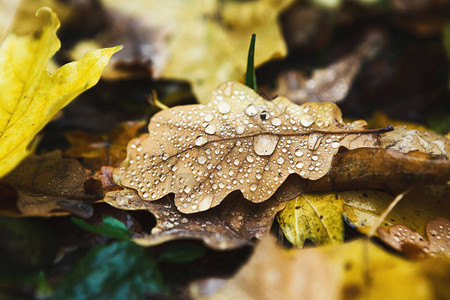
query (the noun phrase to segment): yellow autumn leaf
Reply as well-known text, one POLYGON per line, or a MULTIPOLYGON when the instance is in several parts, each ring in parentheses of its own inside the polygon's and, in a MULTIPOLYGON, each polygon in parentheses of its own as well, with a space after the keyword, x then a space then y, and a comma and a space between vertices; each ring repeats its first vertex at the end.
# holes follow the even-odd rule
MULTIPOLYGON (((111 12, 128 17, 138 24, 140 29, 145 37, 145 43, 136 48, 141 52, 139 58, 151 59, 152 63, 153 77, 174 78, 188 81, 192 84, 193 90, 200 103, 208 102, 210 92, 221 82, 243 78, 245 74, 248 50, 252 33, 257 34, 255 58, 255 67, 275 57, 282 57, 287 54, 287 50, 278 21, 279 13, 294 1, 290 0, 231 1, 213 0, 151 0, 147 1, 131 0, 127 1, 111 0, 103 0, 104 7, 111 12)), ((110 39, 109 35, 116 37, 118 32, 111 33, 105 32, 96 37, 96 41, 107 45, 110 39)), ((79 44, 72 53, 72 57, 77 57, 80 49, 87 49, 93 45, 92 41, 79 44)), ((121 53, 120 58, 126 60, 133 60, 135 53, 130 51, 121 53)))
MULTIPOLYGON (((398 203, 385 219, 381 226, 387 229, 394 225, 403 225, 420 234, 425 235, 426 224, 430 220, 438 217, 450 219, 450 188, 445 186, 426 186, 417 188, 406 194, 402 200, 398 203)), ((339 197, 344 203, 344 215, 348 223, 352 224, 362 233, 367 234, 376 223, 382 213, 394 199, 395 197, 384 192, 375 190, 357 190, 353 191, 346 191, 338 193, 339 197)))
POLYGON ((278 221, 287 239, 295 246, 302 247, 306 239, 308 239, 317 245, 335 244, 343 242, 344 234, 344 226, 342 218, 343 208, 343 201, 334 194, 320 193, 312 193, 310 194, 303 194, 294 199, 289 202, 284 210, 279 213, 278 217, 278 221))
POLYGON ((90 51, 79 61, 66 64, 52 74, 47 73, 47 63, 60 47, 60 42, 55 33, 60 25, 59 21, 55 13, 50 8, 41 8, 37 13, 37 17, 41 18, 43 25, 31 35, 19 36, 13 33, 8 36, 0 47, 0 178, 12 170, 20 161, 32 151, 30 144, 36 135, 51 119, 55 114, 77 96, 97 83, 104 68, 112 55, 122 47, 117 47, 90 51))
MULTIPOLYGON (((429 259, 413 262, 396 256, 367 240, 358 240, 340 245, 302 249, 286 250, 277 245, 273 237, 267 236, 256 248, 252 256, 245 266, 240 269, 238 273, 228 280, 213 294, 203 295, 199 285, 194 283, 190 288, 192 298, 199 299, 238 299, 245 300, 286 299, 396 299, 400 300, 419 299, 444 299, 450 290, 445 283, 448 279, 449 261, 444 259, 429 259)), ((205 291, 212 293, 210 289, 205 291)))

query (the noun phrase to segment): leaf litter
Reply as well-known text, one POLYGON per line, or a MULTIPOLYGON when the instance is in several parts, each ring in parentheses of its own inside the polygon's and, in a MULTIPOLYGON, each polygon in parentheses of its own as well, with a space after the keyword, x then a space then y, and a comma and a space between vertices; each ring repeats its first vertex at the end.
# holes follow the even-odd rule
POLYGON ((214 249, 231 249, 251 244, 252 239, 260 238, 269 232, 276 214, 285 207, 287 203, 281 203, 272 198, 263 203, 254 203, 247 201, 240 195, 236 193, 231 194, 221 205, 211 210, 194 214, 184 214, 177 209, 171 198, 167 196, 157 201, 143 201, 132 188, 108 193, 103 200, 116 208, 128 210, 147 210, 155 216, 157 223, 150 233, 138 233, 134 235, 134 241, 140 245, 149 246, 155 245, 172 240, 189 238, 202 240, 205 244, 214 249))

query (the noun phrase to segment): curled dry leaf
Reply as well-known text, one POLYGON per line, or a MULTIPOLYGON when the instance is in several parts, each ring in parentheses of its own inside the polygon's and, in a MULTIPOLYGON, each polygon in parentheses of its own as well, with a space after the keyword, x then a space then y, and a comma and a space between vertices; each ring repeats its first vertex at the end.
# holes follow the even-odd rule
POLYGON ((381 227, 378 230, 379 238, 385 243, 395 249, 404 253, 410 257, 414 257, 428 255, 436 255, 441 254, 450 256, 450 221, 444 218, 436 218, 429 221, 426 226, 426 232, 428 240, 424 239, 423 236, 406 226, 400 225, 396 225, 391 227, 388 232, 385 228, 381 227))
POLYGON ((278 89, 272 93, 275 95, 279 95, 287 97, 292 101, 299 104, 309 101, 320 101, 339 102, 343 100, 347 94, 351 86, 353 81, 363 62, 375 54, 378 50, 383 42, 383 38, 379 32, 374 31, 370 33, 357 49, 354 52, 323 69, 316 69, 313 73, 312 77, 308 79, 301 73, 297 71, 290 71, 283 74, 278 78, 278 89))
POLYGON ((252 238, 260 238, 270 230, 276 214, 285 207, 287 203, 280 203, 273 198, 263 203, 257 204, 246 201, 237 193, 230 195, 221 206, 209 211, 195 214, 184 214, 179 212, 171 199, 167 196, 160 200, 150 202, 141 200, 134 190, 127 189, 107 193, 104 199, 107 203, 119 209, 134 210, 147 210, 153 214, 157 220, 157 224, 152 230, 151 234, 146 234, 134 237, 134 241, 145 246, 150 246, 177 239, 197 239, 202 240, 210 247, 216 249, 230 249, 250 244, 252 238))
POLYGON ((439 290, 434 289, 444 280, 448 279, 449 261, 442 259, 429 259, 417 262, 412 262, 398 257, 385 251, 367 240, 359 240, 339 245, 306 249, 286 250, 277 245, 273 237, 267 236, 256 248, 248 263, 233 277, 224 284, 211 296, 212 291, 208 290, 209 295, 201 294, 202 290, 195 283, 190 286, 191 297, 195 299, 238 299, 242 300, 255 299, 261 300, 270 299, 395 299, 401 300, 418 299, 445 299, 449 289, 439 290))
POLYGON ((117 183, 125 187, 136 189, 143 200, 157 200, 170 193, 175 193, 175 204, 182 213, 192 213, 206 210, 219 204, 227 195, 236 190, 240 190, 246 199, 256 203, 269 199, 290 173, 295 173, 308 180, 316 180, 322 177, 328 172, 333 157, 341 146, 350 149, 376 146, 378 133, 391 129, 371 130, 364 130, 365 121, 358 121, 351 124, 344 123, 339 109, 334 103, 306 103, 301 106, 294 104, 284 97, 279 97, 272 101, 266 101, 252 90, 242 84, 235 82, 229 82, 221 85, 213 91, 209 105, 195 105, 176 107, 160 112, 153 117, 149 125, 149 133, 131 141, 128 147, 128 158, 114 175, 117 183))
POLYGON ((450 140, 446 137, 431 131, 425 131, 412 129, 408 129, 405 127, 399 127, 393 131, 382 135, 380 138, 381 147, 388 149, 392 149, 404 153, 415 151, 418 151, 435 155, 444 156, 442 157, 450 158, 450 140))
POLYGON ((54 151, 40 156, 34 155, 28 157, 24 160, 9 174, 3 179, 15 188, 18 196, 17 202, 17 206, 23 216, 45 216, 66 214, 70 212, 85 218, 89 218, 93 213, 92 207, 85 200, 94 201, 95 197, 86 193, 84 185, 87 178, 84 170, 80 163, 74 159, 62 158, 60 151, 54 151))
POLYGON ((303 194, 288 202, 287 206, 280 213, 277 217, 280 227, 283 231, 287 239, 296 247, 302 247, 307 238, 316 245, 322 245, 342 243, 344 239, 344 226, 342 217, 343 209, 343 203, 342 198, 339 198, 337 194, 331 194, 317 193, 315 194, 303 194))
POLYGON ((309 191, 321 191, 352 190, 360 188, 364 188, 377 189, 386 191, 401 192, 410 187, 434 184, 435 185, 445 185, 450 177, 450 161, 437 156, 416 151, 408 153, 403 153, 390 149, 369 148, 371 149, 357 149, 341 153, 334 157, 331 169, 325 176, 316 181, 300 182, 304 190, 309 191))

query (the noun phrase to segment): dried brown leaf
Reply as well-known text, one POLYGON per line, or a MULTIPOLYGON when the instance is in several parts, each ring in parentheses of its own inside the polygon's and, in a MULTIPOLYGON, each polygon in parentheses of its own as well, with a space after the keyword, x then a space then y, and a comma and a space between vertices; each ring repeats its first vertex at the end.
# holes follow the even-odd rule
POLYGON ((103 135, 98 135, 80 131, 71 131, 66 134, 67 138, 71 144, 71 147, 64 151, 64 155, 73 157, 86 159, 83 162, 86 167, 92 170, 100 170, 101 167, 106 166, 118 167, 122 161, 126 158, 126 148, 129 140, 136 137, 139 131, 146 123, 142 121, 136 122, 130 121, 120 124, 119 127, 111 131, 111 133, 103 135))
POLYGON ((357 149, 341 153, 335 156, 332 167, 327 175, 316 181, 300 182, 304 190, 309 191, 322 191, 351 190, 363 188, 398 192, 414 186, 426 185, 433 184, 438 185, 442 184, 445 185, 450 178, 450 161, 437 156, 416 151, 408 153, 402 153, 395 150, 387 149, 372 149, 357 149))
POLYGON ((151 234, 146 234, 134 237, 134 241, 145 246, 150 246, 177 239, 197 239, 202 240, 210 247, 216 249, 230 249, 250 244, 252 238, 260 238, 269 231, 276 214, 285 207, 287 203, 280 203, 273 198, 263 203, 257 204, 247 201, 237 193, 232 194, 224 201, 222 205, 212 210, 195 214, 184 214, 179 212, 170 198, 166 197, 158 201, 142 201, 134 190, 123 190, 108 193, 104 200, 109 204, 119 209, 134 210, 147 210, 153 214, 157 220, 157 224, 152 230, 151 234))
POLYGON ((292 101, 299 104, 309 101, 319 101, 323 102, 327 101, 336 103, 342 101, 346 96, 351 86, 353 81, 363 62, 373 55, 380 47, 384 39, 379 32, 371 32, 356 50, 352 53, 323 69, 316 69, 310 79, 297 71, 290 71, 283 74, 278 78, 278 88, 273 94, 287 97, 292 101))
POLYGON ((390 228, 388 232, 385 228, 381 227, 377 231, 382 241, 396 250, 404 253, 409 257, 421 257, 427 255, 445 255, 450 256, 450 221, 444 218, 438 218, 428 221, 426 228, 427 240, 418 233, 403 225, 396 225, 390 228))
POLYGON ((412 129, 408 129, 405 127, 399 127, 393 131, 382 135, 380 138, 381 147, 388 149, 392 149, 404 153, 415 151, 418 151, 435 155, 439 155, 450 159, 450 139, 446 138, 446 137, 431 131, 425 131, 412 129))
POLYGON ((33 155, 28 157, 19 164, 15 169, 3 179, 17 190, 17 206, 23 216, 45 216, 65 214, 70 212, 86 218, 90 217, 93 213, 92 208, 85 200, 95 200, 95 196, 87 194, 84 187, 87 178, 84 170, 80 163, 74 159, 62 158, 60 151, 55 151, 42 155, 33 155))
POLYGON ((143 200, 157 200, 170 193, 175 193, 175 204, 182 213, 192 213, 206 210, 219 204, 230 193, 239 189, 247 200, 257 203, 269 199, 290 173, 295 173, 306 179, 313 180, 321 178, 328 172, 333 157, 341 146, 350 149, 377 146, 377 133, 387 130, 364 130, 364 120, 348 124, 344 123, 339 109, 334 103, 306 103, 301 106, 294 104, 284 97, 279 97, 272 101, 266 101, 252 90, 242 84, 235 82, 229 82, 221 85, 213 91, 209 105, 195 105, 176 107, 160 112, 153 117, 149 125, 149 133, 131 141, 128 147, 128 156, 122 167, 115 172, 115 182, 126 187, 136 189, 143 200))

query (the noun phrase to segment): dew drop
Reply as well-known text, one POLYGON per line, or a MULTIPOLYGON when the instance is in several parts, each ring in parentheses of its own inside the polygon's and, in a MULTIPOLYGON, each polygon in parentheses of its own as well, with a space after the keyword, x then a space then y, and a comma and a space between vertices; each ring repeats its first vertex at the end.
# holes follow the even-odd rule
POLYGON ((191 188, 190 186, 185 186, 184 191, 184 192, 188 194, 189 192, 190 194, 191 188))
POLYGON ((312 116, 308 115, 302 115, 300 118, 300 122, 304 127, 308 127, 314 123, 314 118, 312 116))
POLYGON ((310 158, 312 158, 312 160, 317 161, 319 157, 316 155, 314 155, 310 158))
POLYGON ((298 162, 296 165, 296 167, 300 169, 303 168, 304 164, 302 162, 298 162))
POLYGON ((331 145, 331 147, 335 149, 339 147, 340 145, 340 143, 338 142, 333 142, 331 145))
POLYGON ((271 121, 272 125, 275 126, 280 126, 281 124, 282 123, 280 118, 273 118, 271 121))
POLYGON ((216 126, 213 124, 209 124, 205 129, 205 133, 213 135, 211 134, 214 134, 216 131, 216 126))
POLYGON ((257 185, 256 184, 252 184, 249 189, 251 189, 249 190, 253 192, 256 191, 257 187, 257 185))
POLYGON ((205 114, 204 120, 205 122, 209 122, 213 120, 214 116, 211 114, 207 114, 206 116, 205 114))
POLYGON ((271 134, 262 134, 255 136, 253 142, 253 146, 255 153, 261 156, 265 156, 272 155, 278 143, 279 137, 275 135, 271 134))
POLYGON ((314 151, 312 150, 316 150, 319 147, 321 139, 323 138, 323 135, 319 134, 313 134, 315 133, 311 134, 310 133, 308 140, 308 149, 314 151))
POLYGON ((262 178, 262 176, 259 172, 258 174, 257 172, 256 177, 258 180, 262 178))
POLYGON ((301 149, 297 149, 294 154, 298 157, 301 157, 304 153, 301 149))
POLYGON ((280 156, 277 160, 278 165, 279 164, 283 164, 284 163, 284 159, 281 157, 280 156))
POLYGON ((251 104, 252 105, 247 106, 244 112, 249 116, 254 116, 258 113, 258 109, 255 105, 251 104))
POLYGON ((254 162, 254 157, 250 155, 249 154, 246 158, 249 163, 250 163, 254 162))
POLYGON ((231 108, 230 104, 227 102, 220 102, 217 107, 219 112, 223 114, 226 114, 230 112, 231 108))
POLYGON ((244 133, 245 129, 245 127, 241 125, 240 125, 236 127, 236 132, 237 134, 241 134, 244 133))
POLYGON ((234 161, 234 165, 238 166, 240 162, 239 159, 235 159, 234 161))
POLYGON ((204 164, 206 162, 207 158, 205 156, 202 156, 198 157, 198 163, 200 164, 204 164))
POLYGON ((198 136, 195 141, 195 145, 198 146, 205 145, 203 144, 207 143, 207 138, 204 136, 198 136))

